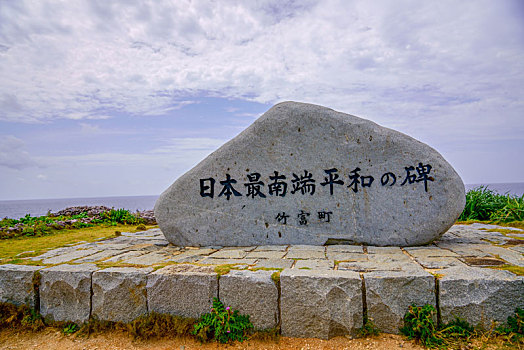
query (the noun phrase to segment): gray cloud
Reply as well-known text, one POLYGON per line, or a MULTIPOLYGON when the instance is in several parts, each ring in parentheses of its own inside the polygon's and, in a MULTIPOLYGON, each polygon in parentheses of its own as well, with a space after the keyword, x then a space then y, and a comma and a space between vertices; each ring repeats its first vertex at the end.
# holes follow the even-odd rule
POLYGON ((0 137, 0 167, 5 167, 13 169, 20 170, 27 168, 38 166, 37 162, 31 158, 29 154, 25 149, 25 145, 24 141, 11 135, 9 135, 0 137))

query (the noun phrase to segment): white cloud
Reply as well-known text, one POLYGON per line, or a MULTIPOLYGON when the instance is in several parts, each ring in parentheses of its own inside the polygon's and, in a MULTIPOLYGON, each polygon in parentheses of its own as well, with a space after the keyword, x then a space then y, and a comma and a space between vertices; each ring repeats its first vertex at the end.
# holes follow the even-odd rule
POLYGON ((0 55, 0 73, 3 77, 0 92, 1 120, 32 121, 53 118, 92 118, 104 110, 156 116, 191 102, 187 97, 202 91, 226 97, 247 97, 264 103, 288 99, 316 102, 391 124, 407 122, 405 116, 423 115, 430 122, 440 122, 442 113, 458 106, 471 114, 454 114, 456 120, 479 118, 482 125, 493 116, 474 108, 478 101, 497 108, 503 105, 510 113, 522 115, 521 100, 524 76, 523 22, 512 7, 514 2, 469 1, 459 2, 364 2, 358 1, 288 2, 274 1, 254 2, 160 1, 152 3, 89 1, 70 1, 63 3, 42 1, 37 3, 1 2, 0 41, 5 48, 0 55))
POLYGON ((193 151, 198 152, 211 152, 223 145, 227 140, 218 139, 210 138, 172 138, 163 146, 158 148, 151 151, 151 153, 158 153, 177 154, 191 152, 193 151))
MULTIPOLYGON (((202 1, 107 2, 79 1, 0 2, 0 120, 19 122, 40 122, 60 118, 83 120, 108 118, 114 113, 149 116, 162 115, 191 103, 198 103, 198 95, 246 99, 267 103, 291 100, 317 103, 373 120, 434 144, 458 139, 479 140, 521 139, 524 132, 524 68, 524 23, 518 1, 452 1, 430 2, 408 1, 282 1, 270 0, 259 2, 223 1, 213 3, 202 1)), ((230 110, 234 116, 253 116, 230 110)))

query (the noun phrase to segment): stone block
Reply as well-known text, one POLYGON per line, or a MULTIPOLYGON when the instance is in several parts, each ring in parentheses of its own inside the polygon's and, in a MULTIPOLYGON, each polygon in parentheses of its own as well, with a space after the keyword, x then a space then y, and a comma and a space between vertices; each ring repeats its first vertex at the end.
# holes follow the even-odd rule
POLYGON ((169 259, 173 261, 180 263, 188 263, 195 262, 202 259, 203 257, 208 255, 216 251, 216 249, 209 248, 205 248, 201 249, 193 249, 187 250, 169 259))
POLYGON ((138 265, 151 265, 160 263, 168 260, 168 257, 166 255, 159 253, 154 252, 150 253, 147 253, 147 254, 129 258, 124 260, 125 262, 126 263, 138 265))
POLYGON ((7 264, 3 265, 0 265, 0 302, 11 303, 17 305, 26 305, 32 308, 36 307, 36 296, 34 287, 35 277, 35 273, 43 267, 39 266, 32 266, 20 265, 7 264))
POLYGON ((246 258, 265 259, 281 259, 287 253, 284 251, 279 251, 275 250, 277 251, 254 251, 247 254, 246 258))
POLYGON ((44 269, 40 271, 41 276, 40 299, 40 312, 45 317, 57 321, 73 321, 77 323, 82 323, 88 320, 90 316, 91 304, 91 283, 92 273, 98 269, 94 264, 88 264, 72 265, 64 264, 44 269))
POLYGON ((359 245, 331 245, 326 247, 327 254, 328 253, 332 252, 349 253, 364 253, 363 248, 363 246, 359 245))
POLYGON ((147 299, 146 292, 147 274, 154 270, 151 268, 146 268, 116 267, 101 270, 94 272, 92 278, 92 287, 93 291, 92 302, 92 316, 100 320, 120 322, 129 322, 138 317, 147 313, 147 299))
POLYGON ((211 311, 213 298, 218 296, 218 283, 217 276, 212 267, 205 267, 190 265, 171 265, 156 271, 148 275, 147 288, 147 293, 149 312, 167 313, 179 316, 197 318, 201 315, 211 311))
POLYGON ((328 250, 326 254, 328 259, 330 260, 337 261, 355 262, 360 261, 367 261, 368 259, 368 255, 367 254, 363 254, 363 252, 358 253, 348 252, 330 251, 328 250))
POLYGON ((250 319, 256 329, 267 329, 276 327, 278 323, 278 290, 271 277, 274 271, 267 271, 231 270, 229 273, 221 276, 219 282, 220 287, 219 291, 220 299, 224 304, 234 310, 238 310, 242 314, 246 314, 250 315, 250 319))
POLYGON ((326 259, 326 257, 324 249, 320 250, 312 249, 296 249, 296 248, 292 246, 288 251, 286 255, 285 256, 286 259, 326 259))
POLYGON ((223 249, 213 253, 208 257, 214 258, 235 259, 240 259, 244 258, 247 254, 247 252, 243 250, 239 249, 223 249))
POLYGON ((100 251, 101 250, 92 248, 90 249, 86 249, 74 250, 70 252, 45 259, 43 261, 44 264, 60 264, 72 261, 73 260, 85 257, 96 253, 100 251))
POLYGON ((293 265, 294 261, 295 260, 289 259, 259 259, 256 264, 256 267, 263 268, 282 269, 289 268, 293 265))
POLYGON ((399 329, 403 324, 403 318, 410 305, 414 303, 418 305, 430 304, 436 307, 435 277, 421 269, 416 272, 394 271, 377 271, 364 274, 366 293, 366 299, 368 316, 382 332, 399 334, 399 329))
POLYGON ((248 258, 240 259, 225 259, 221 258, 203 257, 203 259, 198 261, 199 264, 220 265, 251 265, 255 264, 256 260, 257 259, 246 259, 248 258))
POLYGON ((425 268, 430 269, 439 269, 452 267, 457 266, 462 266, 464 267, 468 266, 458 259, 454 257, 446 256, 441 257, 434 257, 416 258, 416 260, 419 264, 425 268))
POLYGON ((260 246, 257 246, 254 251, 286 251, 288 247, 287 245, 264 245, 260 246))
POLYGON ((389 247, 371 246, 366 247, 368 254, 402 254, 402 250, 398 247, 389 247))
POLYGON ((358 273, 350 271, 306 270, 287 269, 280 274, 281 294, 281 328, 283 336, 296 337, 314 337, 326 339, 336 336, 356 333, 357 329, 362 327, 363 308, 362 297, 362 282, 358 273))
POLYGON ((473 267, 453 267, 439 271, 443 276, 440 280, 440 305, 442 321, 447 323, 457 317, 463 318, 471 324, 486 329, 490 327, 492 321, 506 322, 508 316, 512 315, 517 307, 524 308, 524 277, 513 274, 508 271, 473 267))
POLYGON ((99 252, 77 260, 74 262, 79 263, 84 263, 95 262, 103 260, 120 254, 124 251, 120 250, 113 250, 109 249, 107 250, 103 250, 99 252))
POLYGON ((399 254, 393 253, 395 254, 366 254, 367 260, 361 261, 346 261, 338 263, 338 270, 349 270, 361 272, 382 271, 418 271, 423 270, 421 266, 403 253, 399 254))
POLYGON ((324 259, 325 260, 297 260, 294 267, 296 269, 302 269, 323 270, 332 270, 334 267, 334 261, 332 261, 324 259))

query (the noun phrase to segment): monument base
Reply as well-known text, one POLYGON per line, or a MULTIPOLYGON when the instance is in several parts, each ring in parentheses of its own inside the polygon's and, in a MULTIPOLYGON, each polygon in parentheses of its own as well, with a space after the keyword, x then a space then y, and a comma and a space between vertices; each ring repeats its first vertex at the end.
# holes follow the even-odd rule
POLYGON ((485 231, 497 225, 454 225, 440 240, 429 246, 406 248, 345 245, 317 246, 302 245, 235 247, 178 247, 168 244, 159 229, 136 233, 123 233, 120 237, 56 249, 26 260, 42 265, 0 265, 0 301, 38 307, 43 316, 55 320, 69 320, 81 323, 93 317, 103 320, 128 322, 141 315, 153 311, 195 318, 211 309, 212 297, 218 297, 226 305, 250 316, 257 329, 280 327, 283 336, 328 338, 339 335, 356 334, 366 314, 383 333, 398 333, 405 314, 411 304, 435 306, 439 320, 446 323, 458 316, 479 327, 489 328, 492 321, 505 322, 517 307, 524 308, 524 278, 508 271, 512 266, 524 267, 523 230, 513 229, 513 235, 485 231))

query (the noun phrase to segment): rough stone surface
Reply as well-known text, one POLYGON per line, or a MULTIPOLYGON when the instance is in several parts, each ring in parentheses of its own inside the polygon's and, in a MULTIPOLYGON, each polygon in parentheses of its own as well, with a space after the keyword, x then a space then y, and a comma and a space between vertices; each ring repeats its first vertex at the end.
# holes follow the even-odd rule
POLYGON ((67 262, 76 259, 85 257, 96 253, 99 252, 99 249, 85 249, 83 250, 77 250, 70 252, 72 253, 57 256, 46 259, 45 258, 42 262, 45 264, 59 264, 67 262))
POLYGON ((347 261, 341 261, 338 265, 338 270, 351 270, 360 272, 383 271, 407 271, 405 272, 413 271, 415 272, 423 270, 422 267, 405 254, 402 253, 398 254, 362 254, 366 259, 354 259, 347 261))
POLYGON ((443 276, 440 280, 440 305, 442 321, 447 322, 452 321, 456 316, 464 319, 473 325, 477 325, 485 329, 489 329, 492 320, 500 322, 506 322, 508 316, 512 315, 517 307, 524 308, 524 277, 515 275, 507 271, 472 267, 465 268, 461 267, 453 267, 439 271, 443 276))
POLYGON ((180 316, 196 318, 205 313, 210 312, 212 305, 213 298, 217 297, 218 287, 217 276, 212 267, 204 267, 189 265, 171 265, 156 271, 148 275, 147 288, 147 294, 149 310, 160 313, 167 313, 180 316))
POLYGON ((460 214, 465 204, 465 191, 463 182, 448 162, 434 149, 404 134, 380 126, 370 121, 319 106, 286 101, 273 107, 243 132, 217 150, 181 177, 161 195, 155 206, 155 216, 164 235, 172 244, 198 246, 214 245, 229 246, 275 244, 306 244, 321 245, 329 241, 385 246, 389 245, 408 246, 425 244, 436 239, 449 229, 460 214), (269 193, 270 185, 278 180, 287 184, 285 196, 282 184, 279 192, 269 193), (328 217, 318 212, 330 213, 328 217), (286 176, 279 180, 275 176, 286 176))
POLYGON ((42 267, 36 266, 30 266, 7 264, 5 265, 0 265, 0 302, 5 302, 17 305, 26 305, 35 309, 35 301, 34 280, 35 272, 43 268, 42 267))
POLYGON ((250 315, 250 319, 256 329, 267 329, 276 327, 278 323, 278 291, 276 286, 271 277, 273 271, 265 271, 231 270, 228 274, 222 275, 219 282, 220 286, 219 295, 222 302, 234 310, 238 310, 242 314, 246 314, 250 315))
POLYGON ((310 260, 297 260, 295 264, 294 268, 299 269, 325 270, 332 270, 334 266, 334 262, 333 261, 325 260, 317 260, 314 259, 310 260))
POLYGON ((146 268, 116 267, 97 271, 93 273, 92 280, 93 293, 92 300, 92 315, 100 320, 120 322, 129 322, 138 317, 147 313, 147 301, 146 292, 147 274, 154 270, 151 268, 146 268))
POLYGON ((410 305, 414 303, 418 305, 430 304, 434 306, 436 302, 435 293, 435 277, 424 271, 410 272, 377 271, 364 274, 366 293, 367 308, 368 316, 381 331, 388 333, 399 333, 399 329, 403 324, 403 318, 410 305))
POLYGON ((279 269, 291 268, 294 262, 294 260, 288 259, 259 259, 256 264, 257 269, 258 268, 262 268, 279 269))
POLYGON ((92 264, 71 265, 65 264, 44 269, 40 271, 41 276, 40 299, 40 311, 43 316, 58 321, 73 321, 77 323, 82 323, 88 320, 90 315, 91 301, 91 281, 92 273, 97 270, 96 266, 92 264))
POLYGON ((281 315, 282 319, 281 328, 283 336, 298 337, 317 337, 327 339, 335 336, 355 333, 358 328, 362 327, 363 306, 362 299, 362 282, 358 273, 349 271, 332 271, 300 270, 292 269, 283 271, 280 276, 281 290, 281 315))

